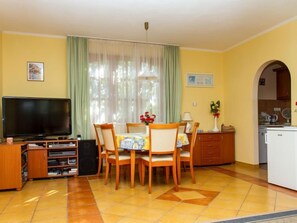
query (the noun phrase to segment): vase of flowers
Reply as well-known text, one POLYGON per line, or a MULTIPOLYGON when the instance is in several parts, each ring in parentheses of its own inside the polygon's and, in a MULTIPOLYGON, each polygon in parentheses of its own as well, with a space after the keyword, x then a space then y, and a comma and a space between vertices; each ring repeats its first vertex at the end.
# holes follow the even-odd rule
POLYGON ((217 126, 217 119, 219 118, 220 112, 220 100, 219 100, 215 102, 213 101, 211 101, 210 106, 210 111, 214 117, 214 129, 211 131, 215 132, 218 132, 219 130, 217 126))
POLYGON ((145 112, 144 114, 140 115, 140 121, 146 125, 146 132, 148 135, 149 131, 149 126, 147 126, 151 123, 154 123, 156 116, 155 114, 151 114, 151 116, 149 112, 145 112))

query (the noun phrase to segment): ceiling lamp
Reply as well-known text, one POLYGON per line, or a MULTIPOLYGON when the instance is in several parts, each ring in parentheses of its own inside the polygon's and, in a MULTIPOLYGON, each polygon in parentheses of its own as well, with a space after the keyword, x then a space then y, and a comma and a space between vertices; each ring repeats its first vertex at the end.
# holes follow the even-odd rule
MULTIPOLYGON (((144 61, 141 64, 141 70, 139 74, 138 78, 144 80, 156 80, 157 78, 157 74, 156 76, 155 72, 150 70, 150 66, 148 62, 144 61)), ((146 33, 146 43, 148 43, 148 36, 149 22, 144 22, 144 26, 146 33)))

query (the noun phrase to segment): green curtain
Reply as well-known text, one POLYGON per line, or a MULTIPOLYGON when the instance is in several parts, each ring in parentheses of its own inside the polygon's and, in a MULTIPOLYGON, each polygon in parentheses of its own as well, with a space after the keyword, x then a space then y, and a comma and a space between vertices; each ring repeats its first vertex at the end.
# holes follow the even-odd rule
POLYGON ((68 85, 68 94, 71 100, 72 118, 72 136, 76 138, 76 135, 80 134, 82 139, 89 139, 90 135, 90 122, 89 89, 88 66, 88 39, 79 37, 67 37, 67 51, 68 85))
POLYGON ((165 46, 164 51, 164 63, 165 85, 165 99, 166 103, 165 110, 165 115, 166 123, 175 122, 180 122, 181 104, 181 96, 182 90, 180 70, 180 64, 179 47, 175 46, 165 46))

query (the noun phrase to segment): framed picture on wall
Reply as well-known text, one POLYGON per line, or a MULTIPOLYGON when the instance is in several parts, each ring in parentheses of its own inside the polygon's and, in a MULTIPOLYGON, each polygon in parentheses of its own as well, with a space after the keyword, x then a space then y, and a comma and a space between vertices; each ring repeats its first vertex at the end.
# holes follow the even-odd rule
POLYGON ((27 80, 30 81, 44 81, 44 63, 42 62, 27 62, 27 80))
POLYGON ((187 76, 187 80, 186 82, 188 87, 213 87, 214 82, 213 79, 213 74, 204 74, 188 73, 187 76))

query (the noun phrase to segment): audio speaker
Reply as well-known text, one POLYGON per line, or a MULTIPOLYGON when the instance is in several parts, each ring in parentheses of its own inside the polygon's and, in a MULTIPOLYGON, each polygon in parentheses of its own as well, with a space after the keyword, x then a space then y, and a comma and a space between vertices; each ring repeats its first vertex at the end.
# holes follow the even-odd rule
POLYGON ((78 142, 78 146, 79 166, 79 175, 89 175, 96 174, 98 170, 98 152, 96 144, 96 140, 79 140, 78 142))

